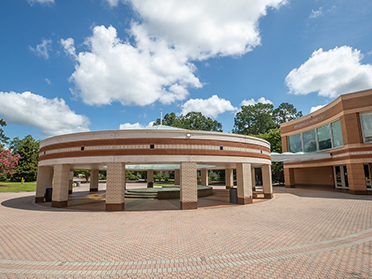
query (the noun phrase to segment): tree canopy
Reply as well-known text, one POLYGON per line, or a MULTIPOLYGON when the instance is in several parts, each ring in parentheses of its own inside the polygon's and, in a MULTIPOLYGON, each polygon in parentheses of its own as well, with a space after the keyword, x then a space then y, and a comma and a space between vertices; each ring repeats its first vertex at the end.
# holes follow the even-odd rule
POLYGON ((297 110, 292 104, 286 103, 281 103, 275 110, 273 104, 268 104, 258 103, 253 105, 242 106, 240 111, 235 115, 233 133, 243 134, 248 135, 256 135, 268 133, 272 129, 279 128, 279 125, 302 116, 302 112, 297 110))
POLYGON ((16 181, 21 181, 22 177, 27 181, 35 181, 37 176, 38 159, 39 145, 39 141, 36 141, 30 134, 23 139, 20 139, 17 137, 10 141, 10 149, 15 153, 19 153, 20 157, 16 171, 11 180, 16 181))
MULTIPOLYGON (((165 125, 180 128, 194 130, 211 131, 215 131, 222 132, 222 124, 216 120, 213 120, 212 118, 204 116, 201 112, 190 112, 185 115, 176 116, 174 112, 165 115, 162 124, 165 125)), ((157 118, 154 125, 160 125, 160 118, 157 118)))
POLYGON ((3 144, 4 144, 8 143, 9 139, 9 138, 5 136, 3 129, 1 127, 3 127, 7 125, 5 121, 2 119, 0 119, 0 146, 3 144))

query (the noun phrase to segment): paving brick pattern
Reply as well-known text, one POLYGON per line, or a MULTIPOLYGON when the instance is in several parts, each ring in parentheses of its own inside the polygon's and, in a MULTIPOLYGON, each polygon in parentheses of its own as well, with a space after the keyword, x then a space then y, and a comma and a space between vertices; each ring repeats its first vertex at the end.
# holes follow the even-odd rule
POLYGON ((0 278, 372 278, 372 196, 355 196, 345 193, 283 188, 274 192, 274 199, 264 202, 246 205, 208 209, 134 212, 95 212, 50 208, 33 203, 33 193, 0 193, 0 278))

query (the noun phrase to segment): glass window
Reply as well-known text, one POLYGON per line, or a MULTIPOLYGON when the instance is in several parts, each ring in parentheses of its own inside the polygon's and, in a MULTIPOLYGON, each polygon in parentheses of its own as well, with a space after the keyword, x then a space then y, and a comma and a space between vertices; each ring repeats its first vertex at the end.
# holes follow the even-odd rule
POLYGON ((319 150, 327 149, 332 147, 331 145, 331 141, 329 125, 324 125, 326 126, 319 127, 317 130, 319 145, 319 150))
POLYGON ((288 137, 288 146, 289 152, 298 152, 302 151, 302 147, 301 134, 297 134, 289 136, 288 137))
POLYGON ((307 152, 312 152, 317 151, 317 147, 315 130, 311 130, 303 133, 304 151, 307 152))
POLYGON ((341 127, 340 120, 334 121, 336 122, 331 123, 332 134, 333 140, 333 147, 343 146, 343 141, 341 127))
POLYGON ((361 121, 362 128, 364 140, 365 143, 370 142, 372 142, 372 112, 367 112, 369 113, 360 113, 361 121))

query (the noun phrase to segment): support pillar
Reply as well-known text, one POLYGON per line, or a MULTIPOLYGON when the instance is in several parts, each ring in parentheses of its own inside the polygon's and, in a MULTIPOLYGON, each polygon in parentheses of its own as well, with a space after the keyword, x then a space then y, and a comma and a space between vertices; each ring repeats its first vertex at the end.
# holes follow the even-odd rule
POLYGON ((204 186, 208 186, 208 170, 206 169, 202 169, 201 172, 201 185, 204 186))
POLYGON ((256 186, 255 188, 256 184, 255 169, 253 166, 251 170, 252 176, 252 191, 256 191, 256 186))
POLYGON ((192 163, 186 162, 188 163, 181 163, 180 166, 180 204, 182 210, 189 209, 197 209, 197 163, 192 163))
POLYGON ((264 196, 265 199, 269 199, 273 198, 272 178, 271 167, 271 165, 267 164, 262 166, 262 180, 264 196))
POLYGON ((152 170, 148 170, 147 173, 147 184, 148 186, 150 182, 153 183, 154 181, 154 177, 153 179, 154 175, 154 171, 152 170))
POLYGON ((367 189, 364 170, 364 167, 362 163, 358 163, 356 164, 352 164, 346 165, 347 171, 347 177, 349 185, 349 192, 352 194, 360 195, 364 195, 368 194, 367 189))
POLYGON ((54 207, 60 208, 67 207, 68 201, 69 180, 70 174, 70 165, 68 164, 59 164, 54 166, 54 182, 52 196, 52 202, 51 206, 54 207))
POLYGON ((180 171, 181 170, 177 169, 175 170, 174 171, 174 184, 176 185, 180 185, 180 171))
POLYGON ((295 182, 294 169, 292 168, 288 168, 284 167, 284 174, 285 188, 295 188, 295 182))
POLYGON ((99 179, 99 170, 97 169, 92 169, 90 175, 90 192, 96 192, 98 191, 99 179))
POLYGON ((69 176, 69 189, 68 193, 71 194, 72 194, 73 190, 73 178, 74 172, 72 171, 70 171, 69 176))
POLYGON ((247 163, 238 163, 236 167, 237 185, 238 203, 241 204, 248 204, 253 203, 252 192, 252 181, 251 164, 247 163))
POLYGON ((121 211, 125 208, 124 204, 125 200, 125 189, 124 191, 126 181, 125 170, 125 164, 116 162, 114 163, 107 163, 107 173, 106 196, 106 211, 121 211))
POLYGON ((233 179, 233 169, 225 169, 225 181, 226 189, 228 189, 232 188, 234 184, 233 179))
POLYGON ((46 188, 50 188, 52 187, 53 173, 53 168, 51 167, 44 166, 40 166, 38 167, 37 180, 36 190, 35 199, 35 203, 40 203, 44 202, 44 197, 46 190, 46 188))

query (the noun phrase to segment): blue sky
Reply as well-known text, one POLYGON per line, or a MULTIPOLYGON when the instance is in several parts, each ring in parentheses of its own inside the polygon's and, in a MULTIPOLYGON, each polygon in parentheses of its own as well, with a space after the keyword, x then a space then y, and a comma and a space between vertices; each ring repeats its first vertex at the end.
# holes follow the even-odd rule
POLYGON ((160 112, 181 114, 190 111, 200 111, 222 123, 224 132, 231 132, 236 111, 244 104, 259 102, 272 102, 276 108, 282 101, 291 103, 305 114, 331 101, 341 94, 372 88, 372 2, 368 0, 229 0, 191 0, 185 1, 165 0, 4 0, 0 2, 0 115, 9 125, 3 129, 8 137, 21 137, 30 134, 37 139, 73 132, 145 127, 160 116, 160 112))

